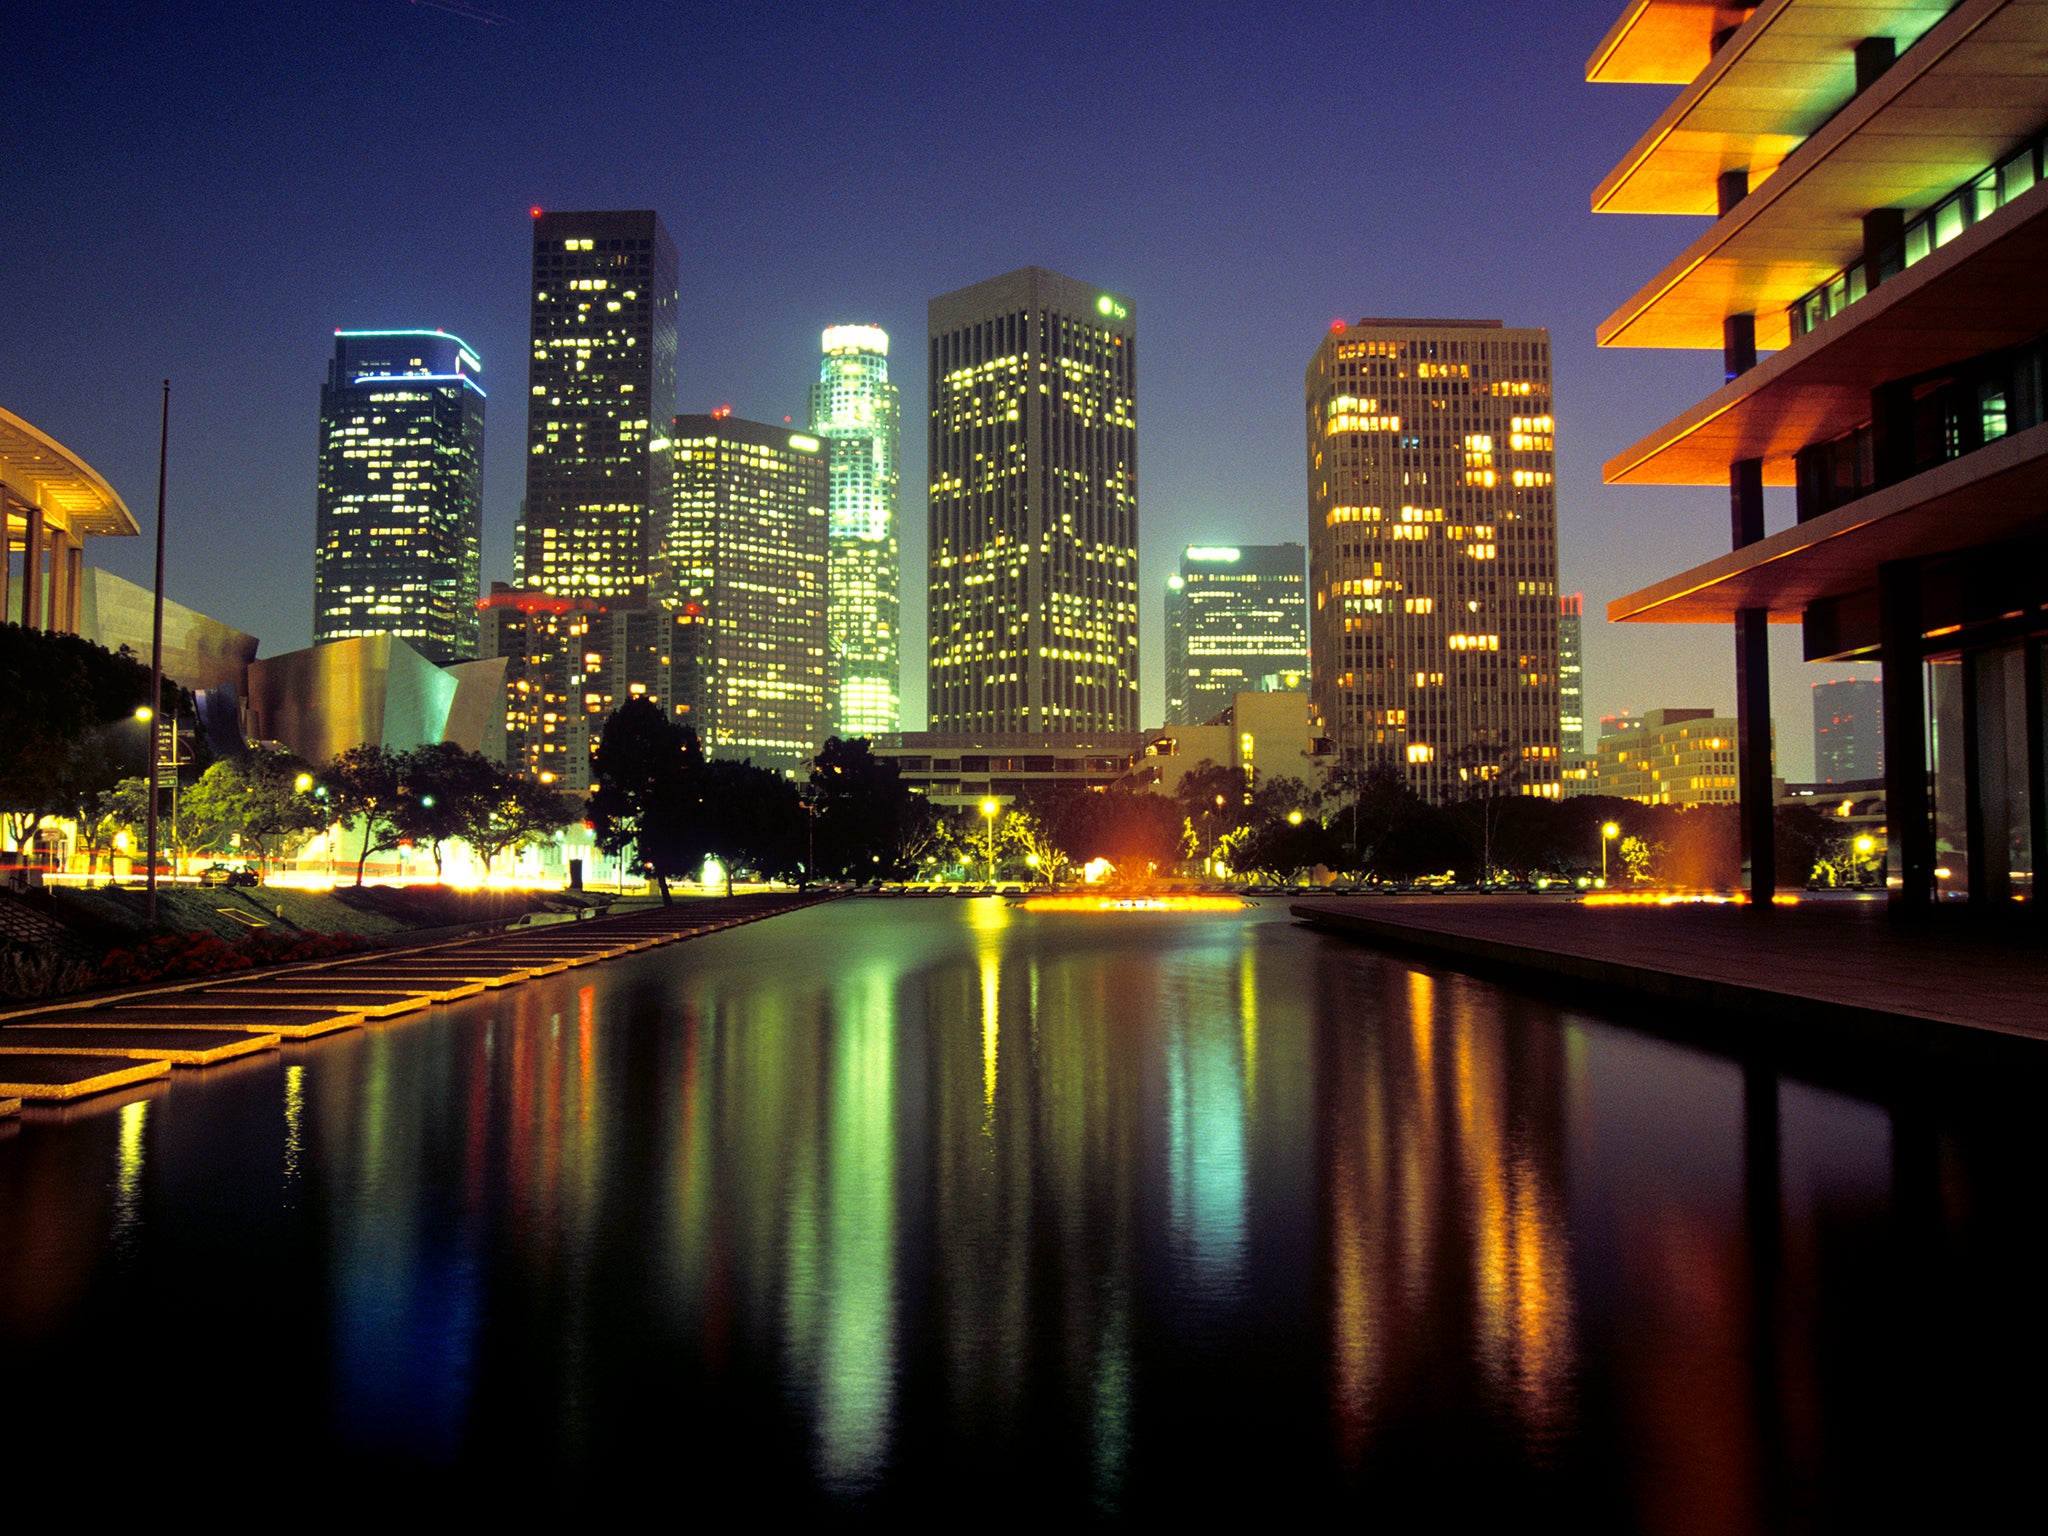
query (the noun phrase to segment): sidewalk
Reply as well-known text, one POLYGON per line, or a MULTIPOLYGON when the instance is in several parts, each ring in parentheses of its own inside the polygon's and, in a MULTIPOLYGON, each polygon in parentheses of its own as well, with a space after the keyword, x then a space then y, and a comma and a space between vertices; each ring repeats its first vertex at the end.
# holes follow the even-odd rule
POLYGON ((1926 924, 1904 925, 1887 919, 1882 901, 1825 899, 1772 908, 1706 905, 1587 907, 1570 898, 1503 896, 1316 898, 1291 905, 1293 916, 1319 928, 1481 972, 1588 984, 1608 993, 1709 1011, 1747 1033, 1763 1020, 1801 1033, 1938 1054, 2048 1063, 2048 930, 1958 910, 1932 913, 1926 924))

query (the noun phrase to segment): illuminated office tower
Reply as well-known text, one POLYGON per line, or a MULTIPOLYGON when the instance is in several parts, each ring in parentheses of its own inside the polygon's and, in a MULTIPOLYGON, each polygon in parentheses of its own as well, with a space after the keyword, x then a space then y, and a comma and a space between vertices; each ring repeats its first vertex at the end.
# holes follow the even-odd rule
POLYGON ((824 331, 821 376, 810 390, 809 431, 830 446, 829 516, 830 568, 828 619, 831 653, 833 730, 849 739, 893 732, 900 728, 899 636, 900 596, 898 525, 900 410, 898 389, 888 381, 888 334, 872 326, 836 326, 824 331))
POLYGON ((1557 796, 1560 738, 1557 559, 1548 331, 1504 328, 1498 321, 1368 319, 1331 328, 1309 365, 1306 380, 1312 688, 1318 713, 1345 764, 1393 763, 1414 791, 1435 804, 1496 791, 1557 796))
POLYGON ((1137 486, 1134 307, 1129 299, 1034 266, 931 300, 929 307, 930 348, 928 690, 930 729, 935 732, 1088 733, 1137 729, 1137 486))
POLYGON ((1168 579, 1165 603, 1166 725, 1201 724, 1232 705, 1234 694, 1262 691, 1267 677, 1305 674, 1308 670, 1305 550, 1299 543, 1264 546, 1192 546, 1185 548, 1179 570, 1168 579))
POLYGON ((673 410, 676 340, 677 259, 673 245, 654 212, 535 212, 534 223, 527 473, 522 572, 529 587, 556 595, 629 600, 644 595, 650 555, 650 524, 668 504, 669 460, 664 429, 673 410))
POLYGON ((478 358, 460 339, 437 330, 338 331, 326 382, 322 385, 314 566, 314 643, 368 636, 395 635, 438 666, 476 656, 481 514, 480 466, 486 408, 478 358))
POLYGON ((828 449, 821 438, 720 413, 674 417, 674 498, 665 538, 663 602, 676 616, 671 692, 676 719, 694 726, 708 754, 796 771, 817 751, 827 734, 829 490, 828 449))
POLYGON ((1587 755, 1583 698, 1583 628, 1584 596, 1580 592, 1559 598, 1558 672, 1560 705, 1561 751, 1566 757, 1582 757, 1587 755))

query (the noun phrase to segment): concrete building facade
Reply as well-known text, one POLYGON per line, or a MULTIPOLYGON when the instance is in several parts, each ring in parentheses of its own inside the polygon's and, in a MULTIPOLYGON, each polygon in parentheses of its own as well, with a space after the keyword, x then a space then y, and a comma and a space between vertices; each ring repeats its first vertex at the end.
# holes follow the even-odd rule
POLYGON ((674 496, 664 540, 664 568, 658 584, 661 609, 674 620, 673 703, 677 717, 693 725, 707 753, 802 771, 827 736, 830 653, 827 601, 829 574, 829 449, 817 436, 717 413, 673 418, 674 496))
POLYGON ((1798 623, 1806 661, 1881 663, 1885 794, 1897 908, 1912 913, 1951 893, 1997 910, 2032 896, 2034 859, 2048 835, 2039 680, 2048 630, 2048 407, 2042 384, 2048 313, 2037 277, 2048 254, 2048 73, 2031 65, 2048 47, 2048 11, 2016 0, 1834 6, 1822 0, 1790 0, 1728 13, 1630 4, 1586 65, 1589 80, 1674 85, 1677 95, 1592 194, 1595 212, 1708 216, 1682 251, 1598 327, 1600 344, 1720 351, 1725 384, 1608 461, 1612 485, 1727 485, 1731 504, 1730 552, 1611 602, 1610 620, 1722 624, 1735 636, 1744 853, 1753 897, 1771 892, 1774 864, 1766 626, 1798 623), (1794 489, 1795 524, 1771 533, 1763 516, 1766 485, 1794 489))
POLYGON ((1311 683, 1318 714, 1347 766, 1392 762, 1417 794, 1435 803, 1458 800, 1501 778, 1521 794, 1559 794, 1560 698, 1554 441, 1548 332, 1492 320, 1370 319, 1334 326, 1315 352, 1306 375, 1311 683))

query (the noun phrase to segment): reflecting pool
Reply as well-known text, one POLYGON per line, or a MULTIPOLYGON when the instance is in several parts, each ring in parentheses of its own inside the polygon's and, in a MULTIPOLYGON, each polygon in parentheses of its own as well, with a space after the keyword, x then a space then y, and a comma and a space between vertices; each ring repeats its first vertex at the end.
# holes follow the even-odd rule
POLYGON ((344 1509, 639 1509, 993 1520, 1265 1511, 1432 1520, 1564 1514, 1585 1528, 1750 1531, 1894 1520, 1923 1497, 1951 1518, 2027 1486, 2044 1426, 2044 1151, 2037 1097, 2022 1084, 1811 1081, 1300 929, 1276 906, 1236 914, 1028 913, 992 900, 846 900, 0 1127, 0 1480, 0 1507, 31 1508, 41 1493, 157 1477, 287 1520, 344 1509))

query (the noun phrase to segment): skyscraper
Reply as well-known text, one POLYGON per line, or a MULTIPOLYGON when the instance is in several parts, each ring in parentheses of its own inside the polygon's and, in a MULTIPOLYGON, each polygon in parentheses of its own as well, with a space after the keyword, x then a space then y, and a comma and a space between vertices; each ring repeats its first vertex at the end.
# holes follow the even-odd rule
POLYGON ((1583 696, 1583 625, 1584 597, 1581 592, 1559 598, 1559 630, 1558 667, 1562 753, 1567 757, 1587 756, 1583 696))
POLYGON ((1198 725, 1230 706, 1235 693, 1260 691, 1266 676, 1308 671, 1305 551, 1301 544, 1255 546, 1186 546, 1177 572, 1168 579, 1165 605, 1166 725, 1198 725))
POLYGON ((322 387, 314 565, 314 643, 381 634, 399 637, 437 666, 476 656, 481 516, 480 468, 486 408, 478 358, 460 339, 439 330, 336 331, 335 352, 322 387))
POLYGON ((1499 321, 1370 319, 1334 326, 1311 359, 1306 378, 1313 694, 1325 728, 1346 764, 1394 763, 1418 794, 1438 804, 1496 788, 1549 796, 1558 794, 1560 718, 1556 533, 1549 341, 1545 329, 1505 329, 1499 321))
POLYGON ((822 438, 722 413, 674 417, 674 500, 664 543, 668 554, 662 602, 677 616, 671 688, 676 719, 694 726, 707 753, 796 770, 815 754, 826 736, 829 640, 827 623, 829 451, 822 438))
POLYGON ((1884 771, 1882 684, 1876 680, 1844 679, 1813 684, 1814 774, 1818 782, 1831 783, 1882 778, 1884 771))
POLYGON ((644 593, 650 557, 649 523, 668 506, 669 468, 666 433, 675 393, 677 262, 675 249, 652 211, 536 213, 534 220, 527 474, 522 571, 527 585, 554 595, 627 600, 644 593))
POLYGON ((933 732, 1083 733, 1137 729, 1137 482, 1134 307, 1129 299, 1038 267, 1028 267, 930 301, 928 709, 933 732))
POLYGON ((822 374, 810 390, 809 432, 828 443, 830 568, 828 623, 831 649, 833 729, 849 738, 893 732, 900 728, 900 582, 898 528, 900 409, 898 389, 888 381, 888 335, 873 326, 836 326, 824 330, 822 374))

